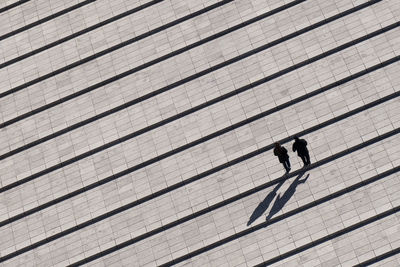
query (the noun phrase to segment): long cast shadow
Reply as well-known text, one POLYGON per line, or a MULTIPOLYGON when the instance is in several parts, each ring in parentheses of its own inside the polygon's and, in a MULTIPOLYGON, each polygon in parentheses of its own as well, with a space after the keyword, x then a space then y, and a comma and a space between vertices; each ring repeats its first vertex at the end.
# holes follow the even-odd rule
POLYGON ((267 217, 266 216, 266 221, 270 220, 273 216, 279 212, 294 194, 296 190, 296 188, 300 183, 304 183, 308 180, 309 174, 302 180, 299 179, 304 175, 305 172, 301 172, 292 183, 282 196, 281 198, 279 193, 277 197, 267 217))
POLYGON ((286 181, 284 180, 283 180, 275 186, 275 187, 265 198, 256 208, 253 212, 248 221, 247 226, 249 226, 265 212, 268 208, 270 204, 274 198, 276 194, 276 193, 283 184, 286 181))

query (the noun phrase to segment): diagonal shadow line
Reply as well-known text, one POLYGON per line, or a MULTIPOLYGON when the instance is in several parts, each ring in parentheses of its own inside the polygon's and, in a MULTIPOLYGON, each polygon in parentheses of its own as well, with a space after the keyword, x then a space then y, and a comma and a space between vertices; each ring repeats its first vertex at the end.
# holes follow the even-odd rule
MULTIPOLYGON (((307 166, 307 167, 293 172, 287 175, 268 182, 251 189, 201 210, 158 228, 129 240, 82 260, 86 263, 111 253, 149 237, 159 233, 200 216, 243 198, 265 189, 276 184, 281 183, 294 176, 299 175, 305 172, 318 167, 332 161, 361 149, 390 137, 396 134, 393 131, 369 140, 361 144, 357 145, 307 166)), ((0 262, 5 261, 62 237, 121 212, 145 202, 137 200, 114 210, 68 229, 9 254, 0 258, 0 262)), ((400 166, 360 182, 347 188, 320 199, 323 202, 357 188, 373 182, 400 170, 400 166)), ((302 208, 308 209, 314 205, 318 205, 317 200, 304 206, 267 221, 267 223, 274 223, 277 218, 281 218, 285 215, 291 216, 302 208)), ((232 236, 213 244, 218 247, 219 242, 229 242, 232 236)), ((192 253, 202 253, 203 248, 192 253)), ((193 257, 188 255, 182 256, 182 260, 187 259, 183 257, 193 257)), ((256 226, 249 229, 260 229, 256 226)), ((206 250, 211 249, 212 243, 206 250)), ((398 134, 400 131, 400 127, 397 131, 398 134)))
MULTIPOLYGON (((93 60, 106 54, 155 34, 173 26, 217 8, 234 1, 235 0, 221 0, 221 1, 197 11, 178 19, 132 38, 128 40, 82 59, 49 73, 34 79, 0 94, 0 99, 6 96, 19 91, 37 83, 43 81, 56 75, 93 60)), ((177 52, 195 45, 193 44, 168 54, 122 73, 77 92, 68 97, 74 96, 71 99, 91 91, 95 89, 122 78, 139 70, 155 64, 182 52, 177 52)), ((70 100, 65 96, 63 102, 70 100)), ((305 0, 296 0, 299 1, 307 1, 305 0)), ((57 101, 50 103, 51 104, 57 102, 57 101)))
MULTIPOLYGON (((153 163, 147 161, 140 164, 103 179, 81 188, 43 204, 7 219, 0 222, 0 227, 49 207, 68 199, 102 185, 119 178, 129 173, 141 168, 153 163)), ((213 168, 195 176, 165 188, 151 194, 136 201, 136 205, 143 203, 162 195, 214 173, 265 152, 273 148, 273 144, 266 146, 213 168)), ((344 119, 394 98, 400 96, 400 91, 385 98, 380 99, 334 118, 297 133, 299 137, 318 130, 324 127, 344 119)), ((167 157, 175 151, 170 151, 153 160, 158 161, 162 159, 161 156, 167 157)), ((282 144, 289 142, 292 138, 288 137, 278 141, 282 144)), ((392 134, 396 134, 399 129, 396 129, 388 133, 392 134)))
POLYGON ((68 13, 81 7, 97 1, 98 0, 87 0, 57 12, 41 19, 10 32, 0 36, 0 41, 4 40, 10 37, 27 30, 44 23, 58 17, 68 13))
POLYGON ((330 240, 341 236, 352 231, 356 230, 369 224, 377 221, 391 215, 395 214, 400 211, 400 205, 398 206, 369 218, 345 228, 337 231, 326 236, 313 241, 309 243, 275 257, 255 266, 256 267, 267 266, 304 251, 330 240))
MULTIPOLYGON (((242 231, 209 245, 175 259, 160 266, 170 266, 176 264, 193 257, 199 255, 212 249, 249 234, 259 230, 290 217, 299 213, 307 210, 348 193, 384 178, 392 174, 396 173, 400 171, 400 166, 399 166, 380 174, 343 189, 326 196, 302 206, 293 210, 273 218, 269 220, 242 231)), ((89 261, 81 261, 77 264, 72 266, 78 266, 89 261)), ((96 255, 98 259, 104 255, 99 256, 101 252, 96 255)), ((107 249, 102 253, 106 252, 109 254, 107 249)), ((90 261, 97 259, 93 257, 90 261)))
MULTIPOLYGON (((222 0, 216 3, 178 19, 132 38, 119 44, 118 44, 72 63, 68 65, 27 82, 21 85, 15 87, 5 92, 0 93, 0 99, 6 96, 19 91, 37 83, 45 80, 66 71, 86 63, 111 52, 128 45, 153 35, 173 26, 217 8, 234 1, 235 0, 222 0)), ((142 69, 162 61, 175 55, 176 55, 177 51, 181 51, 183 48, 172 52, 157 59, 151 61, 115 76, 72 94, 73 98, 91 91, 104 85, 122 78, 137 71, 139 67, 142 69)), ((60 99, 64 99, 63 102, 70 100, 66 97, 60 99)), ((296 0, 299 1, 306 1, 304 0, 296 0)))
MULTIPOLYGON (((225 238, 214 243, 173 260, 160 266, 170 266, 181 262, 190 258, 201 254, 212 249, 251 233, 264 228, 275 223, 292 216, 311 208, 355 190, 384 178, 390 175, 400 171, 400 166, 397 167, 348 187, 338 191, 314 201, 288 212, 273 218, 269 220, 225 238)), ((153 231, 144 234, 93 255, 71 265, 72 266, 78 266, 92 261, 107 255, 121 249, 140 241, 153 235, 160 233, 188 220, 182 221, 183 217, 179 223, 173 222, 153 231)), ((206 213, 233 202, 246 196, 235 196, 230 199, 223 201, 223 204, 218 203, 203 210, 202 214, 197 214, 201 211, 194 213, 197 217, 206 213)), ((291 174, 290 177, 294 177, 304 170, 300 170, 295 174, 291 174)), ((256 192, 253 192, 245 195, 248 196, 256 192)), ((313 166, 307 170, 313 169, 315 167, 313 166)), ((284 177, 277 179, 285 179, 284 177)), ((253 189, 249 191, 255 191, 253 189)))
POLYGON ((305 183, 307 180, 309 176, 309 174, 302 180, 299 179, 304 175, 305 172, 300 172, 300 173, 285 192, 282 196, 281 198, 279 193, 266 219, 268 221, 276 214, 281 210, 294 194, 298 185, 301 183, 305 183))
POLYGON ((127 11, 105 20, 98 23, 89 27, 74 33, 41 47, 26 53, 10 60, 0 64, 0 69, 8 66, 23 60, 44 51, 53 47, 61 44, 72 39, 89 32, 106 25, 110 23, 123 18, 129 15, 133 14, 146 8, 156 4, 165 1, 163 0, 154 0, 141 5, 127 11))
MULTIPOLYGON (((216 65, 205 70, 159 89, 141 97, 142 98, 135 99, 92 117, 67 127, 54 133, 31 142, 23 146, 10 151, 0 156, 0 160, 1 160, 43 143, 56 137, 95 121, 110 115, 150 98, 167 91, 171 90, 176 87, 214 71, 261 51, 249 51, 252 53, 246 53, 216 65)), ((158 124, 151 125, 143 129, 125 136, 119 139, 104 145, 96 149, 102 150, 130 139, 138 135, 150 130, 154 129, 172 121, 194 112, 193 110, 198 110, 198 106, 184 112, 159 122, 158 124)), ((342 79, 309 94, 304 95, 307 96, 313 96, 315 92, 321 93, 334 87, 380 68, 388 65, 400 60, 400 56, 398 56, 393 58, 354 74, 342 79)), ((351 13, 365 7, 366 4, 371 4, 368 2, 326 19, 320 26, 339 18, 346 14, 351 13)), ((286 103, 297 103, 296 101, 304 100, 305 98, 299 97, 286 103)), ((314 24, 306 28, 316 28, 315 24, 314 24)), ((298 31, 295 36, 299 35, 298 31)))
POLYGON ((21 0, 19 1, 18 1, 2 8, 0 8, 0 13, 2 13, 11 9, 18 6, 28 2, 31 0, 21 0))
MULTIPOLYGON (((142 163, 148 165, 177 153, 225 133, 249 123, 263 117, 278 111, 284 108, 327 90, 338 85, 338 81, 329 85, 328 86, 304 95, 286 103, 280 105, 276 107, 232 125, 199 139, 154 158, 142 163)), ((24 183, 28 182, 53 171, 66 166, 86 157, 96 153, 115 144, 114 142, 123 142, 119 139, 109 143, 100 147, 84 153, 74 158, 65 161, 61 163, 32 175, 0 188, 0 193, 11 189, 24 183)), ((330 122, 333 120, 341 120, 338 118, 345 118, 347 114, 354 114, 384 102, 395 98, 399 96, 400 91, 379 99, 349 112, 327 121, 330 122)), ((140 135, 143 131, 147 131, 147 127, 132 134, 140 135)), ((125 175, 131 172, 135 166, 127 170, 123 171, 125 175)), ((154 124, 153 127, 160 126, 159 124, 154 124)), ((115 177, 119 176, 119 172, 113 176, 115 177)), ((395 60, 399 60, 400 56, 397 56, 395 60)), ((376 69, 376 66, 381 65, 379 64, 371 68, 376 69)), ((346 80, 343 83, 349 80, 346 78, 341 81, 346 80)), ((363 73, 371 70, 364 70, 363 73)), ((165 125, 168 122, 162 121, 165 125)), ((132 139, 132 136, 128 137, 132 139)))
MULTIPOLYGON (((221 130, 202 138, 170 151, 125 170, 113 175, 113 177, 119 177, 138 169, 180 152, 188 148, 215 137, 221 134, 225 131, 229 131, 235 127, 239 127, 250 122, 250 120, 248 119, 227 127, 221 130)), ((11 189, 15 187, 35 179, 41 176, 71 164, 81 159, 105 149, 105 146, 111 146, 124 141, 121 138, 114 141, 77 156, 77 157, 67 160, 51 167, 7 185, 0 188, 0 193, 11 189)), ((175 120, 197 111, 203 108, 203 106, 212 105, 211 100, 210 102, 202 104, 192 109, 170 117, 169 120, 175 120)), ((377 100, 366 105, 363 107, 367 107, 392 99, 398 96, 399 92, 395 92, 395 93, 377 100)), ((165 120, 142 129, 132 134, 140 135, 150 127, 159 127, 161 123, 165 124, 169 122, 165 120)), ((260 115, 266 116, 265 113, 272 113, 277 111, 276 107, 270 110, 254 116, 250 119, 258 119, 260 115)), ((282 108, 288 103, 293 103, 290 101, 277 107, 282 108)), ((312 93, 304 95, 303 97, 307 98, 308 96, 314 94, 312 93)), ((106 178, 101 181, 109 179, 117 179, 115 178, 106 178)), ((396 57, 395 61, 399 60, 396 57)), ((336 87, 337 82, 334 83, 336 87)))
MULTIPOLYGON (((184 47, 131 69, 74 93, 59 99, 41 107, 21 115, 1 124, 0 123, 0 128, 4 127, 23 119, 70 100, 79 96, 87 93, 125 77, 129 75, 175 56, 190 50, 203 44, 223 36, 229 33, 244 27, 256 21, 274 14, 298 4, 307 0, 295 0, 295 1, 265 13, 255 18, 258 20, 251 19, 236 25, 184 47)), ((141 35, 107 49, 55 71, 16 87, 0 94, 0 98, 19 91, 44 79, 49 75, 53 76, 58 74, 58 72, 66 68, 70 69, 91 60, 124 46, 128 45, 166 29, 184 21, 207 12, 218 7, 233 1, 234 0, 225 0, 193 13, 141 35)), ((143 96, 136 99, 135 101, 141 102, 146 97, 143 96)), ((147 94, 148 98, 153 96, 154 92, 147 94)))
MULTIPOLYGON (((38 108, 30 111, 0 124, 0 128, 3 128, 20 120, 21 120, 65 102, 110 83, 155 64, 187 51, 195 47, 226 34, 230 32, 220 32, 190 45, 177 50, 158 58, 148 62, 110 78, 88 87, 84 89, 38 108)), ((276 78, 276 74, 279 76, 306 65, 337 52, 338 50, 342 50, 355 44, 374 37, 385 32, 400 26, 400 22, 392 24, 352 41, 314 57, 299 63, 267 77, 269 79, 276 78)), ((257 81, 251 84, 249 88, 241 89, 245 91, 260 84, 264 83, 266 78, 257 81)), ((151 97, 157 92, 152 92, 144 96, 140 97, 135 100, 139 102, 143 101, 144 97, 151 97)), ((283 41, 282 38, 268 44, 269 45, 283 41)), ((232 32, 232 28, 236 27, 240 28, 241 24, 240 24, 228 29, 232 32)), ((230 93, 220 97, 231 97, 230 93)), ((235 94, 240 93, 236 89, 235 94)), ((382 0, 374 0, 378 2, 382 0)), ((258 47, 254 50, 260 49, 258 47)), ((1 93, 0 97, 2 97, 1 93)))
POLYGON ((400 253, 400 247, 398 247, 392 250, 387 252, 380 255, 378 255, 370 259, 358 264, 354 265, 354 267, 363 267, 368 266, 372 264, 376 263, 385 259, 391 257, 400 253))
MULTIPOLYGON (((393 58, 347 77, 311 92, 303 95, 294 99, 246 119, 232 125, 224 128, 216 132, 194 141, 186 145, 186 149, 221 135, 257 120, 265 117, 293 105, 334 88, 374 71, 387 66, 400 60, 400 56, 393 58)), ((144 128, 113 141, 81 154, 75 157, 48 168, 30 176, 0 188, 0 193, 11 189, 17 186, 30 181, 51 172, 69 165, 82 159, 102 151, 106 149, 119 144, 140 135, 169 123, 192 113, 192 111, 186 111, 144 128)), ((397 97, 392 94, 377 101, 385 101, 397 97)), ((0 160, 4 159, 12 155, 7 153, 0 156, 0 160)), ((21 151, 16 151, 13 155, 21 151)), ((393 93, 395 94, 399 95, 399 93, 393 93)))

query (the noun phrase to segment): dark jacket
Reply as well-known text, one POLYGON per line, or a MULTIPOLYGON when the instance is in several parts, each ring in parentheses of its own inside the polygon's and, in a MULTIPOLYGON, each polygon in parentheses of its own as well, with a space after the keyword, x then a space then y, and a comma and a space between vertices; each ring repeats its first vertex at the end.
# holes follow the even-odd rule
POLYGON ((295 141, 292 147, 293 152, 296 152, 297 150, 298 155, 305 155, 309 153, 307 147, 307 141, 303 139, 300 139, 295 141))
POLYGON ((278 156, 280 164, 281 163, 282 163, 286 161, 289 157, 286 149, 282 146, 281 147, 281 151, 278 151, 275 147, 274 151, 274 155, 277 156, 278 156))

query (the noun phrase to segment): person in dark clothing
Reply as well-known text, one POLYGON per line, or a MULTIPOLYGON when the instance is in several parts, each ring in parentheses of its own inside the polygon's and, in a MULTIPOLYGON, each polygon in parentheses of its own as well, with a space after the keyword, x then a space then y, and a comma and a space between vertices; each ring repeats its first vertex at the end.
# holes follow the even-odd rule
POLYGON ((275 145, 274 151, 274 155, 278 157, 280 163, 282 163, 287 173, 291 170, 290 165, 289 156, 287 150, 277 142, 277 143, 273 144, 275 145))
POLYGON ((303 139, 300 139, 296 136, 294 136, 295 143, 294 141, 292 148, 293 152, 295 152, 297 151, 298 156, 301 158, 304 164, 303 168, 304 167, 310 165, 310 159, 309 152, 307 148, 307 141, 303 139))

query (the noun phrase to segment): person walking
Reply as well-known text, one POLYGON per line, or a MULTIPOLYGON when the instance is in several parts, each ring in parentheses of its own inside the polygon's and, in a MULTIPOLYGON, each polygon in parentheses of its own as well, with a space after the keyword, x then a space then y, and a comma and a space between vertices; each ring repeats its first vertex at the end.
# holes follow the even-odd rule
POLYGON ((275 145, 274 150, 274 155, 278 157, 280 163, 282 163, 286 171, 286 173, 289 173, 290 169, 291 169, 290 164, 288 152, 286 149, 277 142, 273 145, 275 145))
POLYGON ((301 158, 304 164, 303 168, 304 167, 310 165, 310 159, 309 152, 307 148, 307 141, 303 139, 300 139, 296 136, 294 136, 295 143, 294 141, 292 148, 293 152, 295 152, 297 151, 298 156, 301 158))

